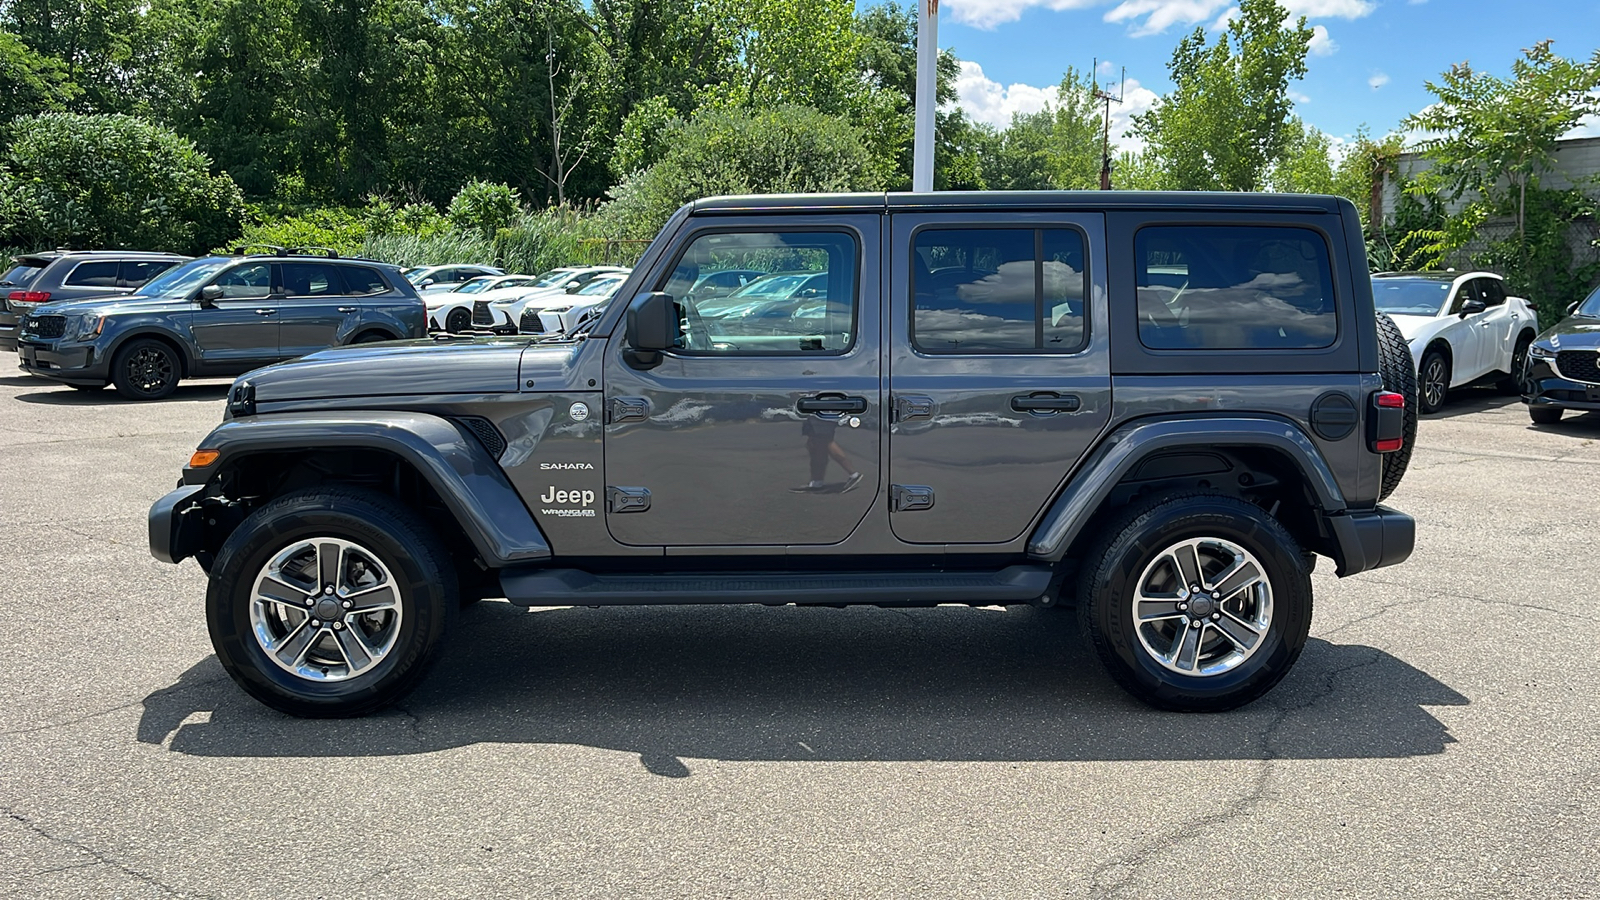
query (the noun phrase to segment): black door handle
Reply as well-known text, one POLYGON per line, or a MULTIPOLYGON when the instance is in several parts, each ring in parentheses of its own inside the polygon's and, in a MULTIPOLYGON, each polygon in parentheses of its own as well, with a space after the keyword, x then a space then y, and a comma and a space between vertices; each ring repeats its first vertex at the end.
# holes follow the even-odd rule
POLYGON ((1072 395, 1063 396, 1052 392, 1036 392, 1028 395, 1020 395, 1012 397, 1010 403, 1011 409, 1018 412, 1037 412, 1048 413, 1079 410, 1080 398, 1072 395))
POLYGON ((802 398, 796 402, 796 409, 802 413, 813 414, 817 413, 832 414, 853 414, 864 413, 868 407, 867 399, 860 397, 851 397, 840 394, 824 394, 813 397, 802 398))

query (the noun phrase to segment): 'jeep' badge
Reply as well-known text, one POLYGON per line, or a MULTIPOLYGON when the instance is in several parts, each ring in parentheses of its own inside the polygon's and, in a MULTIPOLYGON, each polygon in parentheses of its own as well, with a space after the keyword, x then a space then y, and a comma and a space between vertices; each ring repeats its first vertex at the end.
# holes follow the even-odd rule
POLYGON ((584 402, 574 402, 569 409, 569 414, 574 421, 583 421, 587 419, 589 415, 589 408, 584 402))

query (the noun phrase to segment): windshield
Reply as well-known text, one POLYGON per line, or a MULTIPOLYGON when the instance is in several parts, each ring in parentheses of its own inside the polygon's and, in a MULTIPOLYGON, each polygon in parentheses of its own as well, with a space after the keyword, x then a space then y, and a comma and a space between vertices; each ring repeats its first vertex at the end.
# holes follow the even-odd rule
POLYGON ((1378 310, 1391 314, 1426 316, 1434 316, 1439 314, 1451 288, 1451 282, 1417 278, 1386 278, 1373 280, 1375 305, 1378 310))
POLYGON ((811 277, 809 273, 766 277, 760 279, 733 292, 729 297, 770 297, 787 295, 800 286, 807 278, 811 277))
POLYGON ((43 270, 44 266, 29 262, 18 262, 2 276, 0 276, 0 287, 25 287, 43 270))
POLYGON ((578 295, 589 296, 606 294, 616 289, 624 279, 615 277, 611 278, 598 278, 577 292, 578 295))
POLYGON ((539 276, 535 286, 543 288, 552 286, 577 270, 568 268, 560 268, 545 272, 539 276))
POLYGON ((1590 294, 1576 310, 1574 314, 1589 317, 1600 318, 1600 288, 1598 288, 1590 294))
POLYGON ((491 276, 481 276, 470 280, 453 289, 452 292, 465 293, 476 293, 485 289, 496 279, 491 276))
POLYGON ((235 260, 231 258, 211 257, 191 261, 175 267, 148 282, 136 291, 133 296, 148 297, 191 294, 218 272, 235 260))

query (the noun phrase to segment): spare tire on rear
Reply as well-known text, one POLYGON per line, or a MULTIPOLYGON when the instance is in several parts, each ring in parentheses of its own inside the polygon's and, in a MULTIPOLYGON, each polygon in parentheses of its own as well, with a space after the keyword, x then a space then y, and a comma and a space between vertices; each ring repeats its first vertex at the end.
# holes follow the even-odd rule
POLYGON ((1405 399, 1403 422, 1403 443, 1401 449, 1382 455, 1383 465, 1379 501, 1386 499, 1396 488, 1405 474, 1414 445, 1418 426, 1418 395, 1415 363, 1406 340, 1399 328, 1387 314, 1377 313, 1377 324, 1380 373, 1385 391, 1401 394, 1405 399))

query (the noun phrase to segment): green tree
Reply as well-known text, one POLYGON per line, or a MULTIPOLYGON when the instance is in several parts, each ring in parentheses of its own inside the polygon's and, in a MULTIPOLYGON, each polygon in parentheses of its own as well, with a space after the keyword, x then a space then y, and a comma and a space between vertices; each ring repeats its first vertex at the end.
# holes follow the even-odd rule
POLYGON ((69 82, 76 86, 77 107, 98 111, 133 111, 137 106, 136 49, 143 37, 143 6, 118 0, 8 0, 0 5, 0 26, 37 54, 60 62, 69 82))
POLYGON ((36 53, 14 35, 0 30, 0 122, 8 121, 17 116, 65 109, 81 92, 69 79, 65 65, 56 59, 36 53))
POLYGON ((1175 88, 1146 113, 1135 118, 1134 132, 1144 139, 1164 171, 1164 181, 1177 190, 1259 191, 1294 136, 1289 85, 1307 72, 1305 60, 1312 34, 1303 17, 1288 25, 1289 13, 1274 0, 1241 0, 1238 14, 1214 43, 1208 43, 1204 29, 1197 29, 1180 41, 1168 66, 1175 88))
POLYGON ((212 176, 209 160, 190 143, 167 129, 127 116, 50 113, 18 120, 12 125, 13 139, 5 157, 16 214, 11 240, 31 245, 152 249, 194 253, 224 243, 238 233, 243 201, 237 187, 226 175, 212 176))
POLYGON ((1549 170, 1557 140, 1575 127, 1582 118, 1600 110, 1600 50, 1587 62, 1575 62, 1556 55, 1547 39, 1524 51, 1524 56, 1513 63, 1511 80, 1475 70, 1466 62, 1451 67, 1438 81, 1425 84, 1439 100, 1405 120, 1403 126, 1422 135, 1416 146, 1433 167, 1418 177, 1417 190, 1440 191, 1454 201, 1471 192, 1493 207, 1510 211, 1515 217, 1519 234, 1524 231, 1527 194, 1538 189, 1540 176, 1549 170))
POLYGON ((702 197, 725 194, 855 191, 872 187, 873 161, 858 128, 844 119, 801 106, 778 106, 763 110, 707 109, 671 129, 664 142, 666 153, 645 172, 620 184, 603 213, 619 237, 652 237, 671 214, 683 204, 702 197))
POLYGON ((521 212, 515 192, 508 185, 479 181, 472 181, 462 187, 452 200, 447 212, 447 217, 459 230, 476 232, 491 240, 499 230, 511 226, 521 212))
POLYGON ((1286 125, 1288 136, 1281 154, 1272 166, 1267 179, 1267 186, 1274 191, 1294 193, 1336 194, 1335 172, 1331 155, 1332 141, 1327 135, 1293 116, 1286 125))
POLYGON ((1090 75, 1069 67, 1058 86, 1057 99, 1037 113, 1015 113, 1009 127, 998 135, 998 151, 985 159, 985 180, 991 189, 1035 190, 1052 189, 1093 189, 1098 187, 1102 145, 1102 124, 1094 96, 1095 86, 1090 75))

